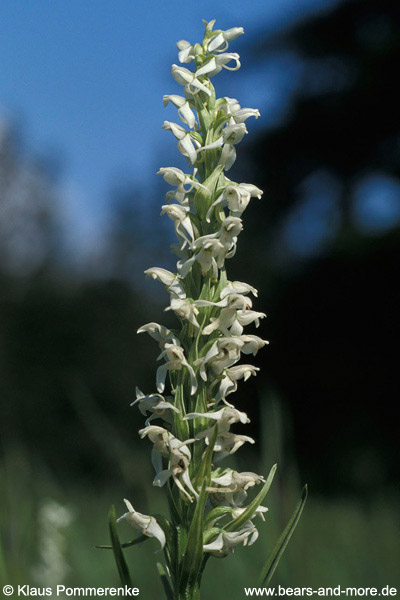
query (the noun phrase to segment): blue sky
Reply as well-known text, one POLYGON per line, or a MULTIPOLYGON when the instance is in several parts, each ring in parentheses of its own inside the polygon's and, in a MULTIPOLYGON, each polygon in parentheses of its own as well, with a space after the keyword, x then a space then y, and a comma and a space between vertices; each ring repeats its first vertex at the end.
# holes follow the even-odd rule
MULTIPOLYGON (((175 43, 178 39, 200 40, 203 32, 202 18, 209 20, 215 17, 220 28, 243 26, 247 37, 236 41, 234 51, 241 52, 241 46, 254 35, 259 36, 264 26, 265 35, 286 23, 321 7, 320 0, 271 0, 231 1, 117 0, 113 3, 103 0, 50 0, 15 2, 8 0, 0 5, 0 57, 2 68, 0 95, 0 116, 16 117, 21 120, 28 153, 39 155, 62 157, 62 196, 61 217, 77 243, 89 246, 96 241, 108 217, 107 205, 109 188, 119 183, 136 181, 140 186, 153 185, 161 149, 168 147, 175 152, 175 145, 166 132, 160 129, 164 119, 175 120, 173 109, 162 109, 162 94, 181 92, 170 76, 170 65, 177 60, 175 43)), ((265 80, 261 91, 246 85, 246 94, 237 89, 235 95, 245 106, 248 98, 255 97, 250 106, 259 107, 260 93, 265 93, 265 80)), ((220 95, 232 95, 236 89, 230 85, 220 95)), ((321 5, 327 9, 337 2, 326 0, 321 5)), ((256 126, 261 128, 265 124, 261 118, 256 126)), ((251 71, 251 65, 244 64, 242 68, 251 71)))

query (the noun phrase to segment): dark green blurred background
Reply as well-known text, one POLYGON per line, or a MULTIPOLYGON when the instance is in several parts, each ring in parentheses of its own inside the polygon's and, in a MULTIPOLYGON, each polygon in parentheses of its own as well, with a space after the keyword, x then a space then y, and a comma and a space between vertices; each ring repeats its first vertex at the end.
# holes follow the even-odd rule
MULTIPOLYGON (((249 282, 261 291, 255 308, 269 313, 259 333, 271 343, 254 361, 262 370, 256 378, 241 386, 235 403, 252 418, 248 432, 257 439, 257 447, 241 451, 236 464, 242 469, 266 473, 277 459, 280 473, 270 499, 267 523, 260 526, 262 541, 212 565, 205 598, 212 597, 220 585, 220 598, 243 598, 243 585, 252 585, 257 566, 279 535, 305 481, 309 485, 310 499, 303 518, 274 581, 283 585, 399 585, 398 496, 398 338, 400 214, 400 101, 396 75, 400 58, 399 10, 387 1, 344 2, 320 16, 301 21, 275 35, 247 40, 243 59, 257 69, 260 82, 257 97, 269 91, 262 88, 263 73, 270 57, 279 54, 302 71, 301 83, 292 94, 284 116, 241 145, 238 161, 228 176, 234 180, 251 182, 264 189, 264 197, 248 208, 237 254, 228 266, 230 278, 249 282)), ((47 582, 60 579, 74 585, 109 585, 118 581, 111 556, 92 547, 107 540, 107 511, 114 502, 122 513, 122 497, 129 497, 138 510, 151 513, 163 508, 163 492, 151 487, 150 446, 137 438, 143 419, 130 405, 136 384, 147 393, 154 390, 156 343, 134 332, 146 321, 172 322, 161 312, 168 299, 159 285, 143 281, 142 269, 155 265, 173 269, 173 257, 166 254, 172 228, 157 216, 166 190, 157 182, 148 190, 120 186, 111 196, 114 214, 110 235, 95 262, 73 268, 59 250, 57 225, 52 211, 57 192, 50 164, 25 164, 20 148, 21 132, 5 127, 0 138, 0 446, 1 529, 0 574, 6 582, 47 582), (29 197, 29 211, 20 208, 18 197, 29 197), (2 200, 15 185, 14 203, 2 200)), ((153 550, 146 546, 126 552, 144 597, 158 597, 162 593, 154 577, 153 550)), ((128 540, 132 532, 121 527, 121 536, 128 540)))

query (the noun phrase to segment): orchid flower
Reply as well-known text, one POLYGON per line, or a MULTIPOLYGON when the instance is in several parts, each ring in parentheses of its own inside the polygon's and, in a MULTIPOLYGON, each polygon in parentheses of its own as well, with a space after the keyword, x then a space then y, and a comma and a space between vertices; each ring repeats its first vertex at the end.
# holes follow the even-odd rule
POLYGON ((260 113, 258 109, 246 108, 242 108, 237 100, 233 98, 225 97, 223 107, 222 107, 227 114, 231 116, 230 124, 237 123, 241 123, 245 122, 248 118, 253 117, 256 119, 260 117, 260 113))
POLYGON ((223 146, 220 158, 218 164, 223 166, 224 170, 227 171, 230 169, 236 160, 236 151, 235 146, 231 143, 225 143, 223 146))
POLYGON ((230 551, 234 552, 236 546, 242 543, 245 546, 250 546, 258 539, 258 531, 251 521, 248 521, 241 529, 235 532, 228 532, 222 531, 213 542, 203 545, 203 550, 212 554, 218 557, 225 556, 230 551))
POLYGON ((251 422, 250 421, 245 413, 241 412, 234 408, 228 407, 224 407, 219 410, 215 412, 198 413, 196 412, 192 413, 188 413, 183 419, 184 420, 193 419, 198 417, 203 418, 214 420, 218 423, 219 432, 227 432, 231 424, 235 423, 240 422, 244 424, 251 422))
POLYGON ((238 386, 237 381, 241 379, 247 381, 251 375, 255 376, 260 369, 251 365, 244 364, 232 367, 225 369, 216 398, 217 401, 224 399, 230 394, 236 391, 238 386))
POLYGON ((196 376, 192 367, 187 361, 185 357, 183 348, 175 343, 165 343, 165 348, 159 356, 157 360, 164 358, 166 363, 158 368, 156 377, 157 383, 157 389, 161 394, 164 390, 167 371, 179 371, 185 368, 189 372, 190 378, 190 392, 192 396, 196 392, 197 388, 196 376))
POLYGON ((196 71, 196 76, 207 75, 208 77, 212 77, 220 73, 223 68, 228 70, 235 71, 239 69, 241 65, 240 62, 238 53, 223 53, 216 56, 211 57, 209 61, 203 64, 201 68, 196 71), (234 67, 228 65, 232 61, 236 62, 234 67))
POLYGON ((236 320, 238 311, 244 312, 252 307, 251 299, 239 294, 231 293, 218 302, 212 302, 204 300, 196 301, 197 306, 213 306, 222 307, 219 316, 216 318, 210 318, 210 324, 202 330, 202 335, 209 335, 212 331, 219 330, 226 336, 230 335, 228 329, 233 325, 236 320))
MULTIPOLYGON (((263 522, 264 520, 265 522, 265 518, 264 514, 268 512, 269 508, 264 506, 260 505, 255 509, 254 515, 251 517, 250 521, 251 520, 257 516, 259 516, 263 522)), ((245 507, 237 507, 232 510, 232 515, 236 518, 242 515, 246 509, 245 507)))
POLYGON ((156 472, 156 476, 153 482, 153 486, 162 487, 171 476, 173 478, 177 486, 187 498, 191 501, 193 500, 192 496, 186 491, 185 486, 191 491, 195 498, 198 494, 191 483, 188 471, 191 457, 191 453, 187 445, 195 440, 187 440, 182 442, 165 429, 161 427, 153 426, 149 426, 139 431, 141 438, 148 436, 153 445, 152 456, 152 462, 156 472), (169 458, 169 468, 163 470, 162 457, 169 458))
MULTIPOLYGON (((228 456, 234 454, 241 446, 247 442, 254 445, 255 440, 248 436, 236 434, 229 432, 224 432, 218 434, 214 447, 215 457, 214 462, 219 462, 228 456)), ((209 445, 211 438, 207 431, 197 434, 197 439, 200 439, 204 438, 207 445, 209 445)))
POLYGON ((213 279, 218 278, 218 269, 222 267, 225 257, 227 254, 225 247, 223 245, 215 236, 211 238, 204 236, 201 238, 197 238, 191 247, 196 250, 200 248, 200 251, 184 262, 178 263, 178 267, 182 278, 186 277, 190 270, 197 261, 200 265, 203 276, 211 270, 213 279))
POLYGON ((200 326, 198 322, 196 317, 199 315, 199 311, 195 304, 191 302, 187 299, 181 299, 183 300, 173 298, 171 301, 170 306, 165 309, 166 311, 173 310, 177 316, 188 321, 193 326, 198 329, 200 326))
POLYGON ((251 293, 256 297, 258 296, 258 292, 256 288, 244 282, 235 281, 233 282, 229 282, 221 291, 220 295, 221 299, 232 292, 239 294, 243 294, 243 295, 251 293))
MULTIPOLYGON (((245 424, 249 422, 247 415, 239 411, 233 407, 226 406, 216 412, 200 413, 190 413, 185 416, 183 420, 198 418, 205 418, 217 421, 218 432, 214 448, 216 454, 215 462, 220 461, 228 455, 234 453, 246 442, 255 443, 253 439, 247 436, 234 434, 229 431, 231 424, 239 422, 245 424)), ((209 445, 211 439, 214 431, 214 426, 201 431, 196 436, 196 440, 205 439, 206 444, 209 445)))
POLYGON ((161 215, 167 214, 174 223, 175 230, 177 237, 183 241, 181 248, 182 249, 188 244, 192 242, 194 238, 194 232, 192 223, 188 214, 189 208, 184 208, 178 205, 172 204, 164 205, 162 207, 161 215))
POLYGON ((259 188, 250 184, 242 183, 238 185, 228 185, 223 192, 210 207, 206 216, 207 221, 210 222, 210 216, 214 208, 219 205, 220 208, 228 208, 232 217, 240 217, 246 209, 252 197, 261 198, 262 192, 259 188))
POLYGON ((243 327, 248 325, 254 322, 257 329, 260 325, 260 319, 265 318, 267 314, 255 311, 249 310, 244 313, 237 313, 236 328, 234 323, 234 326, 231 330, 231 334, 240 336, 243 332, 243 327))
POLYGON ((181 120, 185 123, 192 129, 196 126, 196 119, 194 114, 187 99, 181 96, 177 95, 163 95, 163 101, 164 107, 168 105, 170 101, 178 110, 178 115, 181 120))
POLYGON ((221 31, 216 35, 211 38, 207 45, 208 52, 224 52, 228 47, 228 42, 232 41, 241 35, 243 35, 244 31, 242 27, 235 27, 229 29, 225 31, 221 31))
POLYGON ((171 69, 171 73, 174 78, 179 84, 184 85, 186 90, 193 95, 197 94, 201 91, 205 93, 209 96, 211 96, 211 90, 199 81, 196 74, 183 67, 174 64, 171 69))
POLYGON ((185 63, 191 62, 195 57, 195 55, 194 46, 190 44, 191 43, 185 40, 181 40, 177 42, 177 46, 179 50, 178 57, 180 62, 185 63))
POLYGON ((152 484, 159 487, 163 487, 171 476, 178 488, 187 499, 191 502, 198 497, 198 493, 194 488, 189 475, 189 469, 191 457, 191 454, 186 445, 178 444, 174 447, 170 440, 169 445, 169 469, 159 470, 152 484), (186 489, 187 487, 191 494, 186 489))
POLYGON ((160 543, 162 550, 166 543, 166 537, 164 532, 154 517, 145 515, 134 510, 133 506, 128 500, 124 499, 124 501, 129 511, 116 520, 118 522, 125 520, 132 526, 137 529, 143 534, 149 537, 155 537, 160 543))
POLYGON ((253 354, 254 357, 260 349, 270 343, 266 340, 264 340, 259 337, 255 335, 241 335, 240 338, 243 342, 243 346, 241 348, 241 352, 244 354, 253 354))
POLYGON ((263 477, 252 472, 239 472, 229 469, 221 474, 218 473, 212 474, 211 481, 212 485, 207 490, 213 494, 213 505, 220 497, 223 502, 227 502, 236 508, 240 507, 247 498, 249 489, 261 483, 266 483, 263 477))
POLYGON ((196 161, 197 157, 197 152, 195 147, 193 143, 193 139, 190 134, 190 132, 186 131, 183 127, 177 124, 168 121, 164 121, 163 129, 170 130, 178 141, 178 148, 181 153, 186 156, 193 165, 196 161))
MULTIPOLYGON (((254 445, 255 440, 248 436, 233 433, 229 431, 219 431, 213 448, 214 454, 215 452, 214 462, 219 462, 228 456, 234 454, 241 446, 247 442, 254 445)), ((203 430, 196 434, 196 440, 204 440, 207 446, 210 444, 214 430, 211 426, 209 429, 203 430)))
POLYGON ((202 359, 199 359, 198 364, 200 365, 199 372, 201 378, 205 381, 207 381, 207 369, 213 375, 219 375, 228 367, 236 363, 240 358, 240 350, 244 343, 239 338, 231 337, 221 337, 216 340, 202 359))
POLYGON ((149 411, 153 414, 150 417, 146 419, 145 423, 147 427, 150 422, 156 418, 163 418, 168 423, 173 423, 173 418, 170 411, 174 412, 179 414, 179 409, 170 402, 166 401, 162 395, 157 393, 146 395, 136 386, 136 400, 131 403, 131 406, 138 404, 139 410, 145 417, 149 411))
POLYGON ((178 190, 183 196, 188 193, 194 188, 203 188, 208 194, 208 189, 202 184, 195 179, 197 170, 195 169, 192 176, 186 175, 180 169, 173 167, 161 167, 157 173, 158 174, 162 174, 165 181, 171 185, 178 186, 178 190), (185 186, 189 186, 186 190, 185 186))
POLYGON ((246 108, 240 108, 234 112, 232 116, 233 119, 235 123, 244 123, 248 118, 253 117, 257 120, 260 116, 260 113, 258 109, 246 108))
POLYGON ((137 331, 138 335, 139 334, 144 332, 149 334, 152 338, 158 342, 161 349, 165 348, 166 343, 178 344, 179 342, 169 329, 164 326, 154 322, 151 322, 140 327, 137 331))
POLYGON ((180 274, 184 279, 196 261, 200 263, 203 276, 211 269, 214 280, 218 274, 218 269, 222 268, 226 257, 232 257, 235 251, 237 238, 242 229, 241 219, 233 217, 228 217, 223 222, 219 231, 214 234, 208 234, 198 238, 191 244, 191 250, 201 250, 179 266, 180 274))
POLYGON ((168 271, 168 270, 157 267, 153 267, 146 270, 145 272, 146 276, 159 281, 165 285, 167 291, 173 296, 180 298, 185 298, 186 294, 183 286, 179 280, 179 276, 168 271))
POLYGON ((247 129, 244 123, 235 123, 228 125, 224 128, 223 133, 223 140, 225 144, 235 145, 241 142, 244 136, 244 135, 248 133, 247 129))

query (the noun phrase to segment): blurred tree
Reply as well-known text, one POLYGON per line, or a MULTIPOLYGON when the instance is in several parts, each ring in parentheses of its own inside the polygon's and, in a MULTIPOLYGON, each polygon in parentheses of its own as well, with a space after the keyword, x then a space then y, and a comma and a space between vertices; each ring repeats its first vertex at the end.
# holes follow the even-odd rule
POLYGON ((29 277, 40 269, 45 267, 48 262, 52 260, 52 255, 56 250, 56 238, 53 221, 54 193, 50 179, 39 165, 27 160, 22 156, 18 141, 16 130, 5 121, 0 119, 0 271, 21 277, 29 277))
MULTIPOLYGON (((31 456, 45 462, 52 471, 72 478, 83 477, 101 481, 113 475, 119 478, 135 472, 136 457, 131 448, 132 425, 136 431, 141 423, 137 414, 129 409, 129 403, 135 399, 134 384, 141 372, 141 385, 150 387, 153 375, 147 365, 152 363, 157 351, 148 338, 138 340, 135 334, 137 327, 150 319, 151 300, 144 301, 132 288, 126 262, 120 258, 126 250, 127 236, 121 240, 116 232, 108 249, 117 260, 113 278, 94 280, 99 271, 88 270, 74 273, 64 260, 60 261, 59 237, 54 216, 56 193, 45 167, 40 168, 24 158, 14 130, 2 122, 0 129, 0 415, 1 452, 14 444, 26 446, 31 456), (132 416, 132 423, 127 420, 127 413, 132 416)), ((133 226, 130 232, 138 250, 128 249, 135 259, 139 253, 143 261, 145 253, 140 241, 144 239, 144 230, 135 236, 133 226)), ((110 276, 103 264, 102 274, 110 276)), ((123 221, 126 227, 130 221, 124 217, 123 221)))
MULTIPOLYGON (((173 240, 169 221, 166 217, 160 218, 160 211, 163 195, 163 187, 161 182, 157 180, 152 186, 151 195, 134 184, 127 184, 112 191, 111 195, 112 216, 108 240, 105 249, 103 260, 103 274, 107 274, 112 277, 131 282, 139 288, 146 287, 143 271, 151 266, 162 265, 173 270, 174 266, 173 255, 165 252, 169 241, 173 240)), ((155 293, 153 284, 147 287, 150 293, 155 293)))

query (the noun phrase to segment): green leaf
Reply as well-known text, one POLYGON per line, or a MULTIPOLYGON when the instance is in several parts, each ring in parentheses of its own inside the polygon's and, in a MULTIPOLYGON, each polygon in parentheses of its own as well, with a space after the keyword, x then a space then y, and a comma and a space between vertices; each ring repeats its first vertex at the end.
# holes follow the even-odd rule
POLYGON ((174 596, 173 591, 171 587, 169 579, 165 570, 161 563, 157 563, 157 567, 161 580, 167 599, 168 600, 174 600, 174 596))
POLYGON ((172 544, 172 543, 174 536, 174 530, 171 524, 167 518, 165 516, 158 513, 155 513, 150 516, 154 517, 163 530, 166 536, 167 545, 168 544, 172 544))
POLYGON ((220 271, 220 277, 217 288, 216 287, 214 300, 219 300, 220 298, 220 293, 223 288, 227 285, 228 282, 225 265, 220 271))
POLYGON ((173 523, 176 524, 180 522, 180 512, 179 507, 176 502, 174 495, 174 491, 171 482, 171 480, 168 480, 167 485, 167 497, 169 508, 173 523))
POLYGON ((197 189, 194 198, 194 202, 196 209, 197 213, 201 219, 205 219, 207 211, 209 207, 215 199, 214 195, 218 180, 222 172, 223 168, 221 165, 217 165, 213 171, 210 175, 202 184, 208 189, 200 188, 197 189))
MULTIPOLYGON (((206 355, 208 351, 214 343, 216 341, 217 337, 216 336, 206 342, 199 352, 199 357, 202 358, 206 355)), ((200 310, 208 311, 209 307, 200 307, 200 310)))
POLYGON ((204 529, 207 530, 213 522, 227 515, 228 514, 232 514, 233 510, 233 508, 229 506, 220 506, 211 510, 207 515, 204 524, 204 529))
POLYGON ((307 499, 308 491, 307 485, 305 485, 302 491, 301 497, 297 505, 293 514, 281 536, 276 544, 263 569, 262 569, 260 577, 257 585, 261 587, 268 585, 291 538, 300 518, 307 499))
POLYGON ((261 490, 253 500, 242 514, 235 519, 229 522, 224 528, 227 531, 236 531, 240 529, 247 521, 253 517, 256 510, 263 500, 269 491, 277 467, 276 463, 271 469, 265 484, 261 490))
POLYGON ((117 531, 116 522, 115 509, 113 505, 110 510, 109 517, 109 527, 112 547, 114 552, 114 556, 122 584, 132 587, 132 584, 129 572, 123 553, 122 548, 117 531))
POLYGON ((183 376, 182 372, 180 372, 178 382, 175 388, 175 394, 174 405, 180 410, 180 414, 178 413, 174 413, 174 424, 175 434, 178 438, 183 440, 188 439, 189 435, 189 426, 188 422, 183 420, 182 417, 185 413, 184 395, 183 376))
MULTIPOLYGON (((130 547, 141 543, 151 538, 148 538, 150 537, 143 535, 141 535, 129 542, 123 543, 121 543, 121 547, 124 548, 130 547)), ((109 545, 96 545, 95 548, 98 549, 108 549, 113 550, 113 546, 109 545)))
POLYGON ((195 480, 195 486, 198 490, 202 485, 204 480, 207 486, 210 481, 212 457, 214 449, 215 442, 217 438, 218 432, 218 424, 215 424, 213 432, 206 450, 203 457, 200 467, 195 480))
POLYGON ((179 525, 176 527, 177 543, 177 553, 178 565, 180 566, 184 559, 187 543, 187 533, 183 526, 179 525))
POLYGON ((192 586, 196 581, 203 556, 203 517, 207 496, 206 488, 207 482, 204 478, 189 530, 187 544, 184 559, 183 558, 180 580, 181 591, 186 589, 188 585, 192 586))
POLYGON ((207 553, 205 553, 203 557, 199 572, 198 578, 198 582, 199 588, 201 585, 201 579, 207 563, 209 559, 211 556, 211 554, 207 553))
POLYGON ((164 532, 166 537, 166 544, 164 548, 164 553, 166 560, 168 568, 172 570, 177 561, 176 550, 176 530, 165 516, 157 513, 150 515, 155 518, 158 524, 160 525, 164 532))
POLYGON ((215 34, 220 33, 220 30, 218 30, 212 31, 214 25, 216 21, 215 19, 208 22, 204 20, 203 21, 203 22, 205 26, 205 37, 208 37, 215 34))

